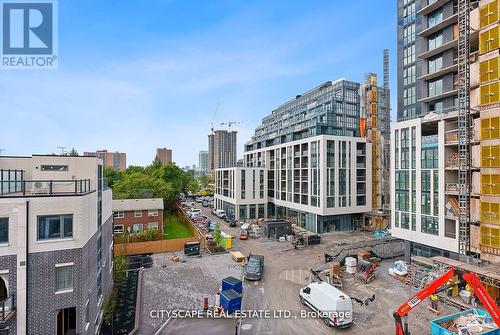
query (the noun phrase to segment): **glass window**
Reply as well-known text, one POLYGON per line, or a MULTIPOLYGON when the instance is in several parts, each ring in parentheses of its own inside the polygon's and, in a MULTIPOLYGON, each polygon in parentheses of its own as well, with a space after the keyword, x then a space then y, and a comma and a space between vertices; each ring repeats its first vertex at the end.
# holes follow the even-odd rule
POLYGON ((443 44, 443 35, 442 31, 441 31, 430 36, 428 40, 428 49, 429 51, 434 49, 437 48, 443 44))
POLYGON ((415 3, 411 3, 411 4, 403 8, 403 24, 405 25, 415 20, 415 3))
POLYGON ((133 232, 139 232, 143 231, 143 224, 134 224, 133 227, 133 232))
POLYGON ((134 212, 134 216, 137 217, 142 217, 142 211, 140 210, 135 210, 134 212))
POLYGON ((148 229, 154 229, 158 230, 158 222, 152 222, 148 223, 148 229))
POLYGON ((415 69, 415 65, 414 65, 404 68, 403 73, 403 84, 404 86, 409 85, 415 83, 416 79, 415 69))
POLYGON ((416 91, 415 86, 411 86, 413 87, 405 88, 403 91, 403 105, 406 106, 411 105, 416 103, 416 91))
POLYGON ((37 240, 55 239, 64 238, 68 238, 72 237, 73 229, 73 215, 56 215, 52 216, 38 216, 38 233, 37 240))
POLYGON ((443 20, 443 12, 442 8, 431 13, 428 17, 428 26, 429 28, 437 24, 443 20))
POLYGON ((429 96, 433 96, 441 94, 443 91, 443 82, 442 78, 435 80, 428 83, 429 96))
POLYGON ((9 219, 7 218, 0 218, 0 243, 8 243, 9 239, 9 219))
POLYGON ((403 49, 403 65, 405 66, 415 62, 415 44, 412 45, 407 47, 403 49))
POLYGON ((408 26, 403 29, 403 41, 404 45, 410 44, 410 43, 414 42, 416 37, 415 30, 415 23, 412 24, 408 26))
POLYGON ((68 265, 70 266, 64 266, 56 267, 56 292, 70 290, 74 289, 73 288, 73 265, 68 265))
POLYGON ((118 224, 120 225, 114 225, 114 233, 116 234, 120 234, 124 232, 124 225, 122 224, 118 224))
POLYGON ((158 210, 148 210, 148 216, 158 216, 158 210))
POLYGON ((121 219, 119 218, 124 218, 124 212, 122 211, 118 212, 114 212, 114 218, 121 219))
POLYGON ((440 70, 441 69, 442 69, 443 64, 443 60, 442 55, 438 55, 440 56, 437 56, 428 60, 428 73, 430 74, 440 70))
POLYGON ((66 165, 41 165, 41 171, 68 171, 68 166, 66 165))

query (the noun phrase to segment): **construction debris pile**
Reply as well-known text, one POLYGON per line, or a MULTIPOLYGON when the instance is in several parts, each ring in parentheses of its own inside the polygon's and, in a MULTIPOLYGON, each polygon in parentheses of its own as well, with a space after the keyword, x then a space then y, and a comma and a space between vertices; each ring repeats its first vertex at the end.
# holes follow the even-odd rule
POLYGON ((485 315, 480 315, 474 309, 470 313, 463 315, 458 316, 457 318, 451 319, 439 324, 442 327, 454 333, 461 335, 470 335, 481 334, 497 328, 490 318, 485 315))

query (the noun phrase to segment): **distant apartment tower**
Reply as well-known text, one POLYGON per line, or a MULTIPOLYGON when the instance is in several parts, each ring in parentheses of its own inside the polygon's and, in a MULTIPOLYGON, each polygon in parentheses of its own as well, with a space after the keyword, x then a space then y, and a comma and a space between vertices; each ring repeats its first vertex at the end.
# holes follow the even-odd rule
POLYGON ((200 151, 199 154, 199 162, 198 167, 200 172, 203 173, 207 173, 208 171, 208 151, 200 151))
POLYGON ((84 152, 84 156, 89 156, 98 157, 102 159, 105 167, 109 167, 118 170, 123 171, 127 168, 126 161, 126 153, 114 152, 109 152, 106 150, 99 150, 95 152, 84 152))
POLYGON ((157 156, 162 164, 168 164, 172 163, 172 151, 171 149, 163 148, 157 148, 156 156, 157 156))
POLYGON ((209 144, 208 157, 208 168, 211 173, 216 169, 236 166, 237 144, 237 131, 225 130, 215 130, 213 134, 208 135, 209 144))
POLYGON ((98 334, 102 320, 103 304, 112 287, 113 238, 112 191, 103 184, 103 162, 97 157, 46 156, 33 155, 32 157, 0 157, 0 300, 3 311, 0 315, 0 334, 98 334))

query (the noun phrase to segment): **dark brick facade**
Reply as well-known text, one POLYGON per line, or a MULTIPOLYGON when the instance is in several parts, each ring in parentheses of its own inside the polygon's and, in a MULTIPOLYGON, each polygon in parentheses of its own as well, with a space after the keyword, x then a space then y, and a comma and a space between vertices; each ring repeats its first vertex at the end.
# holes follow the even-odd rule
MULTIPOLYGON (((9 270, 9 273, 1 276, 6 276, 8 283, 8 296, 17 291, 17 255, 10 255, 8 256, 4 256, 0 257, 0 270, 9 270)), ((9 335, 16 335, 16 314, 14 314, 6 321, 5 326, 9 328, 9 335)))
MULTIPOLYGON (((97 258, 96 254, 97 244, 97 234, 95 234, 82 249, 60 250, 51 252, 33 253, 29 255, 28 267, 29 271, 28 290, 28 334, 55 334, 57 310, 65 308, 76 307, 77 329, 77 334, 95 334, 96 327, 100 322, 100 318, 96 324, 96 319, 101 311, 101 306, 98 306, 97 287, 97 258), (74 262, 73 280, 74 288, 73 292, 68 293, 56 294, 55 264, 74 262), (85 313, 87 300, 89 304, 89 315, 87 321, 85 313)), ((103 265, 102 269, 103 281, 103 296, 107 294, 112 284, 112 280, 110 276, 110 246, 112 238, 112 216, 103 224, 102 231, 103 236, 102 253, 103 265)))

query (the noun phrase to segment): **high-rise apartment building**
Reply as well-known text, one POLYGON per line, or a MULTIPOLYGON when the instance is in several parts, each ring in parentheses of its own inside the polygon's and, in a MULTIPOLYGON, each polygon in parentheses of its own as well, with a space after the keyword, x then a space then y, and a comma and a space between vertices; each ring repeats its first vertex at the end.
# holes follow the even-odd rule
POLYGON ((412 255, 432 256, 441 255, 459 259, 461 234, 466 233, 469 243, 471 256, 480 256, 484 260, 500 261, 500 223, 498 214, 500 191, 496 189, 496 180, 500 180, 500 150, 500 134, 497 130, 500 113, 498 62, 499 47, 498 36, 498 1, 470 1, 470 51, 468 55, 470 83, 469 91, 470 101, 470 175, 466 183, 470 191, 470 212, 467 230, 460 229, 460 130, 459 98, 460 78, 458 59, 459 55, 459 1, 398 0, 398 122, 394 124, 391 134, 391 152, 394 158, 391 162, 392 231, 394 236, 407 240, 407 259, 412 255))
POLYGON ((198 166, 199 170, 202 174, 206 174, 208 171, 208 151, 200 151, 199 154, 199 162, 198 166))
POLYGON ((163 148, 157 148, 156 155, 162 164, 167 164, 172 163, 172 151, 171 149, 163 148))
POLYGON ((371 144, 361 135, 361 97, 360 84, 343 79, 334 81, 329 81, 302 94, 276 108, 270 115, 265 117, 250 141, 246 143, 242 167, 216 169, 216 183, 215 206, 225 210, 228 215, 237 219, 247 219, 271 217, 291 219, 300 226, 312 232, 320 233, 338 230, 350 230, 363 221, 363 214, 372 210, 371 170, 371 144))
POLYGON ((112 212, 112 192, 103 182, 103 161, 97 157, 47 156, 34 156, 30 157, 0 157, 0 298, 2 309, 0 324, 2 334, 98 334, 103 314, 103 300, 112 288, 113 221, 112 212))
POLYGON ((208 135, 209 148, 208 153, 208 168, 211 174, 213 174, 214 169, 230 167, 236 166, 237 144, 237 131, 225 130, 215 130, 213 133, 208 135))
POLYGON ((123 171, 127 168, 126 159, 126 153, 114 152, 110 152, 106 150, 99 150, 95 152, 84 152, 84 156, 89 156, 98 157, 102 159, 105 167, 109 167, 118 170, 123 171))

